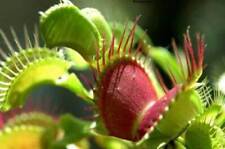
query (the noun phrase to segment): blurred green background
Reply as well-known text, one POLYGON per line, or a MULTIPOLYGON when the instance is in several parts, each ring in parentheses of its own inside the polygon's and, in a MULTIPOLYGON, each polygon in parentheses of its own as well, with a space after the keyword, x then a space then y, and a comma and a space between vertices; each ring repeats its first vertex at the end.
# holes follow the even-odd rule
MULTIPOLYGON (((71 1, 81 8, 88 7, 93 7, 100 10, 108 20, 125 21, 129 19, 133 20, 137 16, 141 14, 142 16, 139 23, 148 33, 153 41, 154 44, 166 47, 170 47, 171 38, 175 38, 179 44, 182 44, 182 34, 190 24, 191 28, 191 33, 200 32, 204 34, 207 45, 206 57, 207 69, 211 69, 216 65, 221 63, 224 56, 225 38, 225 1, 223 0, 172 0, 73 0, 71 1)), ((12 26, 16 30, 20 37, 22 37, 22 29, 25 23, 31 31, 36 23, 38 25, 39 11, 44 11, 52 5, 58 3, 59 0, 21 0, 17 1, 13 0, 1 0, 0 5, 0 28, 4 30, 7 34, 10 26, 12 26)))

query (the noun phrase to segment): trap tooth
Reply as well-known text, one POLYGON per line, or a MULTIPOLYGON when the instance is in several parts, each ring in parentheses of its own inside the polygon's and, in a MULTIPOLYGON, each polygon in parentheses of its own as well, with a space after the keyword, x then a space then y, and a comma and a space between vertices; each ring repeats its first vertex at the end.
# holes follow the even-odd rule
MULTIPOLYGON (((158 139, 159 143, 161 138, 156 138, 158 137, 156 136, 160 136, 163 138, 163 142, 167 143, 175 138, 187 127, 189 122, 204 111, 204 104, 203 104, 199 95, 195 90, 189 90, 187 91, 180 91, 176 96, 174 101, 169 104, 169 106, 168 111, 165 112, 162 119, 161 119, 156 127, 157 131, 153 131, 148 140, 150 143, 152 139, 153 140, 155 141, 158 139)), ((169 94, 165 95, 169 97, 169 94)))
POLYGON ((20 125, 22 126, 7 127, 0 131, 0 148, 3 149, 32 149, 42 149, 42 144, 41 139, 42 135, 44 132, 44 128, 38 126, 28 125, 20 125))
MULTIPOLYGON (((152 135, 150 134, 155 132, 153 131, 146 131, 149 127, 154 128, 157 128, 157 132, 158 130, 158 126, 164 118, 164 114, 165 116, 169 110, 169 108, 168 106, 172 104, 174 99, 180 91, 180 86, 177 86, 167 92, 167 94, 159 99, 146 111, 142 117, 141 121, 139 123, 138 130, 137 128, 138 133, 137 134, 141 136, 148 132, 150 137, 152 135)), ((154 130, 156 129, 152 129, 154 130)))
POLYGON ((209 104, 207 107, 201 115, 197 116, 194 120, 190 121, 190 123, 185 134, 185 142, 188 147, 193 148, 197 148, 195 147, 202 148, 208 148, 223 149, 225 146, 225 140, 224 125, 223 127, 224 121, 224 106, 223 99, 219 93, 215 93, 214 102, 212 102, 210 106, 209 104), (202 140, 200 143, 195 140, 197 136, 198 140, 202 140))
POLYGON ((18 115, 16 115, 16 116, 9 119, 5 125, 6 127, 8 126, 10 127, 22 125, 32 125, 44 127, 48 127, 52 125, 53 125, 54 122, 52 117, 46 114, 39 112, 29 112, 25 113, 22 113, 18 115))
POLYGON ((188 148, 192 148, 207 149, 224 149, 225 147, 225 134, 223 130, 217 126, 208 124, 203 122, 194 121, 188 128, 186 133, 185 136, 185 143, 188 148), (202 141, 199 141, 200 140, 202 141))
POLYGON ((3 62, 1 67, 0 82, 2 82, 0 85, 0 98, 1 102, 0 111, 6 111, 14 107, 23 105, 25 99, 28 93, 32 88, 45 83, 50 84, 54 84, 57 79, 61 76, 66 73, 70 66, 70 63, 66 61, 59 56, 58 52, 54 50, 50 50, 46 48, 31 48, 24 50, 20 50, 20 52, 12 53, 12 56, 7 58, 6 62, 3 62))

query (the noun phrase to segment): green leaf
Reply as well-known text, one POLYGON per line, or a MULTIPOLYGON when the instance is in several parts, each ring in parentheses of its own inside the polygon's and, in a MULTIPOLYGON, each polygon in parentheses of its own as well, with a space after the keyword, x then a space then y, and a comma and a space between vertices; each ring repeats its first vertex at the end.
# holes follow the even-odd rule
POLYGON ((24 50, 21 49, 19 53, 17 52, 13 53, 12 56, 7 59, 0 68, 2 73, 5 75, 0 75, 0 82, 5 82, 8 84, 5 88, 5 90, 0 90, 1 94, 5 94, 6 95, 1 97, 0 111, 6 111, 11 109, 15 107, 22 106, 25 102, 27 95, 36 87, 38 87, 44 84, 50 84, 55 85, 55 81, 61 76, 66 73, 70 66, 70 62, 66 61, 60 57, 58 52, 54 50, 50 50, 46 48, 32 48, 24 50))
POLYGON ((55 81, 55 84, 58 86, 65 88, 69 90, 86 101, 87 102, 92 104, 93 102, 93 95, 91 91, 89 93, 80 81, 75 74, 72 73, 72 74, 65 73, 64 75, 60 76, 60 78, 55 81))
MULTIPOLYGON (((149 55, 155 63, 157 63, 169 76, 172 73, 175 78, 178 84, 179 83, 184 83, 186 80, 186 75, 185 77, 182 73, 181 67, 178 63, 176 59, 167 49, 160 47, 149 47, 148 52, 149 55)), ((184 65, 183 67, 185 67, 184 65)))
POLYGON ((185 137, 186 144, 188 148, 193 149, 191 148, 202 149, 223 149, 225 146, 225 135, 223 131, 223 130, 216 126, 207 124, 208 123, 194 122, 193 122, 189 128, 187 130, 185 137))
POLYGON ((53 118, 51 116, 44 113, 38 112, 29 112, 25 113, 25 112, 21 114, 18 114, 12 118, 8 119, 6 123, 3 125, 6 127, 10 127, 22 125, 33 125, 43 127, 51 127, 54 123, 53 118))
POLYGON ((100 33, 102 37, 105 41, 105 45, 107 49, 111 44, 112 35, 112 31, 109 25, 102 14, 96 9, 92 8, 85 8, 81 10, 81 13, 93 23, 94 23, 100 33))
MULTIPOLYGON (((174 141, 173 141, 165 147, 167 148, 165 149, 186 149, 186 147, 184 146, 185 145, 180 142, 176 140, 174 141)), ((162 147, 162 149, 163 149, 163 148, 162 147)))
POLYGON ((121 139, 113 137, 108 136, 96 135, 95 138, 96 142, 101 148, 108 149, 128 149, 132 148, 132 143, 127 141, 125 141, 121 139))
POLYGON ((70 90, 75 94, 86 100, 86 101, 90 103, 92 98, 92 94, 88 92, 80 81, 75 74, 69 74, 68 71, 71 66, 71 62, 66 60, 62 57, 58 51, 47 49, 49 48, 32 48, 24 50, 21 49, 19 53, 17 52, 13 53, 12 56, 7 59, 0 68, 3 75, 0 75, 0 82, 5 82, 4 90, 0 90, 0 94, 5 95, 1 97, 0 107, 0 111, 6 111, 16 107, 23 106, 26 101, 27 97, 31 91, 37 87, 48 84, 66 88, 70 90))
POLYGON ((76 69, 77 70, 85 70, 89 68, 89 65, 87 61, 76 51, 72 49, 68 48, 64 48, 62 52, 63 52, 64 55, 66 60, 71 62, 72 67, 76 69))
POLYGON ((60 4, 53 6, 46 11, 41 13, 40 22, 40 28, 46 43, 48 47, 52 48, 53 47, 68 47, 73 49, 77 51, 86 59, 90 61, 92 60, 95 55, 96 51, 97 48, 101 48, 102 46, 101 36, 99 31, 95 24, 82 13, 77 7, 72 4, 64 3, 60 3, 60 4))
POLYGON ((170 139, 168 136, 166 136, 159 131, 160 130, 155 129, 150 135, 148 139, 145 140, 142 144, 142 146, 147 147, 145 148, 150 147, 152 149, 159 149, 157 148, 161 149, 158 147, 166 145, 170 139))
POLYGON ((225 114, 224 107, 223 103, 219 97, 218 99, 216 94, 215 100, 212 104, 207 107, 203 113, 194 120, 193 120, 188 128, 185 136, 185 140, 188 147, 192 148, 207 149, 223 149, 225 146, 225 134, 223 130, 224 128, 224 116, 225 114), (198 140, 202 140, 201 142, 194 140, 198 138, 198 140))
POLYGON ((198 114, 203 113, 204 106, 199 95, 194 89, 186 91, 181 92, 175 97, 175 101, 169 106, 169 110, 164 114, 163 118, 159 123, 157 126, 157 129, 167 136, 171 136, 169 137, 174 138, 189 124, 187 123, 198 115, 198 114))
POLYGON ((219 121, 218 120, 219 117, 225 114, 223 110, 223 107, 221 105, 215 104, 210 105, 208 108, 206 108, 204 113, 198 118, 198 121, 203 122, 210 124, 217 125, 218 127, 222 126, 221 122, 219 121))
POLYGON ((148 144, 153 146, 154 149, 154 147, 158 147, 161 143, 165 143, 166 144, 177 137, 185 130, 188 125, 188 123, 198 115, 203 112, 203 110, 204 106, 198 93, 194 90, 189 90, 181 92, 180 92, 176 95, 175 100, 174 102, 169 105, 168 109, 163 116, 163 117, 155 127, 155 128, 152 133, 149 134, 149 138, 146 141, 148 144))
POLYGON ((52 149, 56 149, 65 148, 67 145, 72 144, 77 145, 79 144, 85 148, 87 147, 87 144, 85 143, 80 143, 84 140, 83 139, 91 135, 91 127, 92 123, 78 119, 69 114, 67 114, 62 116, 61 116, 58 123, 53 127, 48 129, 43 137, 43 144, 45 148, 52 149))
POLYGON ((60 119, 59 124, 60 128, 64 131, 64 135, 65 135, 63 140, 66 141, 71 142, 75 141, 75 142, 81 139, 90 135, 91 133, 91 127, 92 123, 91 122, 83 121, 72 116, 72 115, 66 114, 68 115, 63 115, 60 119))
POLYGON ((106 48, 110 46, 112 36, 112 32, 107 22, 104 17, 97 9, 91 8, 85 8, 80 10, 72 4, 65 3, 61 3, 52 7, 44 13, 41 13, 42 15, 40 19, 41 25, 41 29, 43 33, 46 40, 47 46, 53 47, 56 46, 62 46, 69 47, 79 52, 82 56, 88 60, 94 56, 97 48, 101 48, 102 43, 102 39, 104 39, 106 48), (67 33, 69 29, 69 34, 67 33))
POLYGON ((193 149, 191 148, 206 149, 212 149, 212 146, 211 141, 209 136, 209 132, 210 126, 203 124, 199 124, 195 123, 197 124, 193 124, 188 128, 185 139, 186 141, 186 145, 187 143, 188 148, 193 149))
POLYGON ((43 127, 32 125, 18 125, 20 126, 7 127, 1 130, 0 131, 0 148, 3 149, 15 149, 13 148, 20 149, 40 149, 42 148, 41 139, 45 129, 43 127), (26 141, 23 140, 25 139, 26 141))

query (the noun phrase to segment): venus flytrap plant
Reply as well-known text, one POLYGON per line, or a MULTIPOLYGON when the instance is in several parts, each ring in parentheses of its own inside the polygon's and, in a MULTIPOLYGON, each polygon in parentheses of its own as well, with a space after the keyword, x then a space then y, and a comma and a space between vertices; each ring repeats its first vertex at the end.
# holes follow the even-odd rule
POLYGON ((85 149, 89 146, 85 138, 95 137, 96 141, 101 147, 110 149, 117 147, 122 147, 126 149, 133 149, 179 148, 177 149, 194 148, 204 149, 211 148, 220 149, 224 148, 224 134, 225 120, 224 103, 221 96, 216 96, 214 100, 211 100, 209 87, 198 87, 205 84, 198 81, 203 71, 203 65, 205 44, 201 36, 197 34, 197 51, 193 49, 188 30, 184 35, 183 59, 180 55, 176 46, 173 41, 174 56, 165 49, 149 46, 149 37, 137 26, 138 16, 132 26, 128 24, 123 31, 115 24, 110 27, 105 19, 98 10, 90 8, 80 9, 68 1, 62 1, 59 5, 54 5, 46 11, 40 13, 40 29, 47 47, 40 47, 36 33, 35 35, 35 46, 31 44, 27 31, 25 31, 27 47, 22 48, 13 29, 12 33, 16 43, 18 51, 14 50, 2 31, 1 34, 12 55, 7 56, 5 52, 1 52, 4 59, 2 63, 0 81, 0 110, 5 111, 23 106, 30 91, 36 87, 45 84, 50 84, 68 89, 86 101, 94 107, 97 117, 96 122, 89 122, 81 120, 69 115, 63 115, 54 122, 50 116, 32 113, 27 113, 18 116, 6 122, 0 136, 0 148, 7 149, 13 144, 6 143, 11 139, 16 140, 17 146, 22 148, 24 144, 20 143, 20 138, 26 136, 30 138, 27 143, 27 148, 31 148, 31 144, 38 149, 59 149, 71 146, 85 149), (96 82, 92 91, 87 91, 75 74, 68 71, 73 67, 80 70, 92 68, 96 82), (151 61, 157 63, 168 75, 172 83, 172 88, 167 88, 162 77, 151 61), (198 136, 204 141, 200 146, 195 140, 198 136), (85 60, 79 58, 80 54, 85 60), (135 32, 136 27, 139 31, 135 32), (77 64, 79 61, 82 65, 77 64))
POLYGON ((6 52, 2 50, 1 51, 2 60, 1 64, 0 79, 1 84, 0 93, 0 110, 5 111, 9 110, 15 107, 22 106, 25 102, 26 97, 32 89, 41 85, 46 84, 52 84, 58 86, 65 87, 73 92, 76 92, 78 96, 80 96, 87 100, 91 98, 89 93, 83 86, 75 74, 70 74, 68 71, 71 66, 71 62, 64 59, 64 55, 59 51, 55 49, 51 50, 45 47, 39 47, 38 34, 35 34, 35 43, 33 47, 30 41, 31 41, 26 30, 25 31, 25 39, 27 43, 26 48, 22 48, 18 40, 14 31, 12 29, 12 33, 15 38, 18 50, 14 50, 8 39, 2 31, 1 32, 2 37, 9 50, 11 56, 7 56, 6 52), (37 73, 39 75, 33 75, 37 73))
MULTIPOLYGON (((14 38, 17 48, 15 51, 10 42, 7 38, 3 31, 1 31, 1 35, 7 47, 9 52, 10 57, 6 51, 1 50, 1 57, 2 57, 0 77, 1 87, 1 95, 0 111, 6 111, 14 109, 17 107, 21 108, 26 102, 26 98, 33 89, 42 85, 49 84, 67 88, 90 103, 91 96, 88 91, 84 88, 82 84, 75 74, 70 74, 69 70, 72 65, 74 66, 76 64, 71 63, 71 60, 65 60, 66 54, 59 50, 53 49, 49 49, 45 47, 40 47, 37 31, 34 35, 34 39, 35 43, 32 46, 31 40, 25 27, 24 31, 26 44, 26 48, 22 48, 21 43, 20 43, 14 30, 11 28, 12 35, 14 38)), ((46 115, 30 113, 26 113, 23 115, 19 115, 3 124, 3 130, 1 131, 0 148, 4 149, 15 148, 19 149, 30 148, 35 148, 39 149, 44 148, 42 139, 45 134, 46 129, 52 126, 54 122, 50 122, 48 116, 46 115), (25 138, 29 137, 26 143, 19 138, 25 138), (15 140, 14 144, 10 144, 10 139, 15 140)), ((63 143, 64 147, 68 144, 64 144, 63 143)), ((63 128, 61 132, 64 132, 63 128)), ((78 141, 74 142, 71 143, 80 142, 78 141)))
MULTIPOLYGON (((173 82, 174 80, 174 88, 168 91, 166 91, 164 97, 158 97, 156 90, 149 77, 147 68, 142 65, 137 55, 132 55, 131 51, 135 28, 136 24, 135 23, 127 39, 124 40, 122 36, 117 49, 114 49, 114 45, 111 46, 107 55, 103 55, 107 49, 102 49, 103 53, 102 52, 103 57, 101 62, 97 61, 97 72, 99 76, 99 80, 97 84, 96 94, 95 98, 100 112, 100 116, 107 130, 109 135, 133 141, 138 141, 142 139, 144 135, 149 134, 150 138, 159 135, 160 137, 164 137, 169 141, 177 137, 188 124, 188 122, 200 113, 203 112, 203 104, 200 97, 193 87, 201 74, 203 60, 204 44, 201 39, 198 40, 201 45, 198 49, 198 62, 192 57, 193 51, 191 46, 191 42, 188 34, 185 35, 185 52, 189 72, 187 76, 183 76, 183 84, 177 84, 173 74, 169 74, 173 82), (124 41, 125 43, 122 48, 121 46, 124 41), (103 58, 108 57, 108 61, 103 58), (174 116, 178 114, 180 116, 174 116)), ((97 51, 97 60, 99 55, 97 51)), ((139 52, 140 45, 137 50, 139 52)), ((184 69, 181 64, 181 69, 184 69)), ((166 86, 162 84, 163 87, 166 86)))
MULTIPOLYGON (((113 36, 111 45, 108 49, 104 41, 103 44, 103 48, 99 47, 96 55, 97 65, 96 64, 97 72, 99 77, 95 94, 96 101, 98 106, 101 118, 109 134, 117 137, 134 141, 140 140, 145 134, 149 134, 156 126, 159 132, 155 132, 161 136, 166 136, 166 141, 169 141, 175 138, 187 125, 190 120, 194 118, 197 114, 202 112, 203 104, 199 96, 193 87, 201 74, 202 68, 204 47, 201 45, 204 45, 203 41, 199 38, 198 56, 199 60, 196 62, 194 57, 190 39, 188 33, 185 37, 185 52, 188 71, 188 75, 183 75, 182 78, 181 85, 177 85, 178 81, 170 71, 171 80, 174 81, 174 88, 164 94, 166 95, 160 99, 157 94, 156 87, 154 87, 148 75, 147 69, 143 67, 138 59, 138 51, 135 55, 130 52, 133 47, 134 33, 136 23, 125 41, 124 39, 125 31, 123 33, 120 41, 119 41, 117 46, 113 36), (180 108, 185 105, 189 105, 186 110, 190 110, 189 115, 185 118, 186 111, 180 108), (183 113, 179 117, 174 119, 175 110, 180 110, 179 113, 183 113), (166 110, 173 100, 173 98, 176 98, 176 102, 172 104, 169 111, 166 110), (169 130, 169 127, 174 125, 178 125, 178 128, 169 130), (134 93, 133 87, 137 87, 134 93), (166 116, 162 118, 164 111, 166 116), (158 125, 156 123, 160 121, 158 125)), ((68 6, 64 4, 55 6, 42 15, 43 20, 51 20, 53 15, 57 14, 55 10, 59 10, 63 11, 73 6, 68 6)), ((59 36, 44 31, 44 36, 54 38, 59 36)), ((178 66, 182 71, 186 71, 180 62, 180 58, 178 56, 178 66)), ((45 21, 41 21, 42 30, 49 29, 43 25, 45 25, 45 21)), ((55 41, 56 46, 70 46, 65 43, 63 44, 59 44, 55 41)), ((79 51, 79 47, 73 46, 74 49, 79 51)), ((52 28, 57 27, 57 22, 51 27, 52 28)), ((140 44, 136 51, 141 50, 140 44)), ((66 36, 65 31, 60 32, 66 36)), ((48 38, 44 39, 48 42, 48 38)))
POLYGON ((188 148, 211 149, 222 149, 225 147, 224 140, 225 135, 224 130, 225 119, 224 96, 218 92, 220 94, 215 94, 214 97, 209 98, 213 98, 210 105, 206 108, 204 112, 191 122, 185 133, 185 143, 188 148), (195 142, 196 138, 203 141, 204 143, 195 142))

